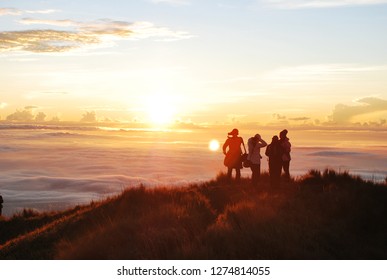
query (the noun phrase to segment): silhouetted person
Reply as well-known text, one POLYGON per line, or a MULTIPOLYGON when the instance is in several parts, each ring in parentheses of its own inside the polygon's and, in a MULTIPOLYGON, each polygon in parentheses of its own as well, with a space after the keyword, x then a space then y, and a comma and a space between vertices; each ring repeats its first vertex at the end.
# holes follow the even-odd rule
POLYGON ((0 194, 0 216, 2 216, 2 212, 3 204, 4 201, 2 196, 0 194))
POLYGON ((290 178, 290 172, 289 172, 291 156, 290 157, 291 146, 291 142, 290 144, 289 139, 287 136, 288 131, 285 129, 280 132, 280 140, 279 140, 283 149, 282 162, 282 168, 283 168, 286 180, 289 180, 290 178))
POLYGON ((271 187, 279 187, 280 185, 280 179, 282 167, 282 160, 283 150, 279 140, 278 136, 273 136, 272 141, 267 147, 265 153, 266 157, 267 155, 269 159, 269 165, 270 183, 271 187))
POLYGON ((244 144, 243 138, 238 136, 239 132, 238 129, 234 129, 228 133, 228 137, 223 146, 223 152, 225 155, 224 164, 228 169, 227 176, 231 181, 232 175, 232 170, 235 169, 236 171, 236 181, 239 182, 241 175, 240 171, 242 168, 242 163, 241 159, 242 151, 241 146, 243 146, 246 153, 246 150, 244 144))
POLYGON ((254 186, 258 186, 259 179, 260 177, 260 173, 261 159, 262 157, 260 153, 260 149, 268 145, 267 144, 258 133, 255 136, 248 139, 248 158, 246 159, 250 160, 251 164, 250 169, 251 167, 252 175, 252 185, 254 186))

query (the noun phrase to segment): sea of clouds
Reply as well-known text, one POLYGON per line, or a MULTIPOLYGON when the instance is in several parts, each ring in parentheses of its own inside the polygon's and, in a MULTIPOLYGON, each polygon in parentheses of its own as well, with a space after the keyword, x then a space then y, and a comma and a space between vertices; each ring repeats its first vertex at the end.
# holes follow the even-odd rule
MULTIPOLYGON (((218 133, 211 131, 162 131, 127 129, 109 130, 93 127, 65 126, 30 126, 0 125, 0 136, 2 140, 0 144, 0 193, 4 199, 3 215, 9 216, 25 208, 31 208, 39 211, 48 210, 57 210, 118 194, 127 187, 143 185, 147 187, 164 186, 182 186, 215 178, 219 172, 226 171, 223 165, 223 155, 221 150, 214 152, 208 149, 209 140, 218 139, 222 144, 227 133, 223 131, 218 133)), ((360 175, 369 180, 383 181, 387 175, 387 147, 362 148, 314 147, 302 147, 293 142, 291 170, 293 176, 300 176, 312 168, 320 169, 331 168, 360 175)), ((267 162, 263 149, 262 171, 268 171, 267 162)), ((250 170, 244 169, 241 176, 250 176, 250 170)))

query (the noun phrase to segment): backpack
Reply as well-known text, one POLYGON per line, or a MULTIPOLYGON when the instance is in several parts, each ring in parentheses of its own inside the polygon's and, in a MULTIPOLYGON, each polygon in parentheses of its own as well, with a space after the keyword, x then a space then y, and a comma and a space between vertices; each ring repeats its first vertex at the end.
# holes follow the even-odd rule
POLYGON ((280 143, 272 143, 268 145, 264 154, 270 158, 275 159, 281 159, 283 154, 283 149, 280 143))

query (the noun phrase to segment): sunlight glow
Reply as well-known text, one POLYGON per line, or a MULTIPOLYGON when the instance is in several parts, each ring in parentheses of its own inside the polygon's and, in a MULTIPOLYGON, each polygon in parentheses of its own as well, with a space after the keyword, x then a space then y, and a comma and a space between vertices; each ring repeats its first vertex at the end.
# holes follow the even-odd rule
POLYGON ((172 123, 174 119, 176 111, 174 103, 171 97, 165 94, 154 94, 147 97, 146 102, 146 109, 149 120, 152 124, 160 126, 161 125, 166 125, 172 123))
POLYGON ((219 141, 214 139, 213 141, 212 139, 209 143, 209 150, 213 151, 217 151, 220 147, 220 145, 219 141))

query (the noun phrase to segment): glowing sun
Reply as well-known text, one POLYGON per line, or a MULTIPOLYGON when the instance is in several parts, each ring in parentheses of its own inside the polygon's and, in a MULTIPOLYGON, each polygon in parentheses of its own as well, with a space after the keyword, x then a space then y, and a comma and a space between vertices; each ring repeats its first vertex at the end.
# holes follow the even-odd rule
POLYGON ((172 123, 174 119, 175 115, 175 107, 172 101, 168 96, 160 95, 154 95, 147 98, 146 103, 146 107, 147 113, 149 120, 152 124, 159 125, 166 125, 172 123))
POLYGON ((220 147, 220 145, 219 141, 218 141, 214 139, 215 140, 211 140, 209 143, 209 150, 213 151, 217 151, 220 147))

